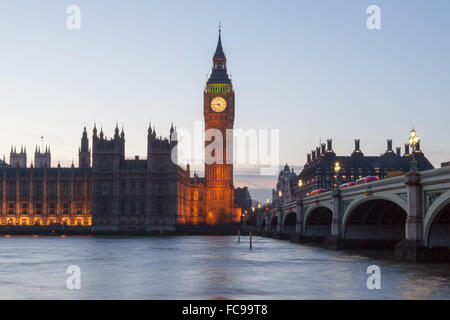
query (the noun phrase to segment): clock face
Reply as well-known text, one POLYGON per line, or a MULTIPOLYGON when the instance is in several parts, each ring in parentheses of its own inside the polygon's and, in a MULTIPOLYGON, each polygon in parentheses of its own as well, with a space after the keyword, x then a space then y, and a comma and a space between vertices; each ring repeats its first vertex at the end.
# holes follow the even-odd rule
POLYGON ((225 110, 226 108, 226 100, 222 97, 215 97, 211 102, 211 109, 215 112, 221 112, 225 110))

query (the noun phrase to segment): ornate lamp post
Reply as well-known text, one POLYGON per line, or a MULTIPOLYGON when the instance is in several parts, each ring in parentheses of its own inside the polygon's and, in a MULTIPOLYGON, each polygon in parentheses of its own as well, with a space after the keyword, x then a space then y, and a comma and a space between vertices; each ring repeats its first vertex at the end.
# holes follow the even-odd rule
POLYGON ((298 198, 303 198, 303 194, 301 192, 302 186, 303 188, 303 183, 301 179, 299 179, 298 182, 298 187, 299 191, 298 194, 298 198))
POLYGON ((417 172, 418 168, 418 166, 417 162, 415 158, 415 153, 417 146, 420 141, 420 140, 416 132, 413 127, 410 133, 410 137, 409 137, 408 141, 412 149, 412 158, 410 164, 410 172, 417 172))
POLYGON ((278 193, 279 200, 280 212, 282 212, 282 192, 283 191, 279 190, 278 193))
MULTIPOLYGON (((282 217, 283 213, 282 204, 283 206, 282 201, 282 192, 280 189, 278 192, 279 201, 280 217, 282 217)), ((275 233, 279 230, 278 229, 276 226, 275 233)))
POLYGON ((341 168, 339 162, 336 162, 335 165, 334 170, 337 177, 337 183, 336 187, 339 188, 340 180, 339 171, 340 173, 341 168))

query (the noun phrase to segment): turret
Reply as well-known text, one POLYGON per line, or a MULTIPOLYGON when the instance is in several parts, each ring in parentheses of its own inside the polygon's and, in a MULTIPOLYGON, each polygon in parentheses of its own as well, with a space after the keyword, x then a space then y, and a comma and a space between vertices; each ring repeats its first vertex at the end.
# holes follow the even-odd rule
POLYGON ((25 150, 23 146, 21 146, 21 150, 20 153, 17 153, 15 145, 14 147, 11 147, 10 158, 10 164, 12 167, 25 168, 26 168, 27 164, 27 160, 26 147, 25 150))
POLYGON ((100 136, 99 140, 96 135, 96 129, 94 125, 94 132, 92 146, 92 166, 94 169, 105 170, 117 170, 120 166, 121 161, 125 159, 125 142, 123 130, 121 135, 119 138, 119 130, 117 124, 116 125, 114 137, 115 138, 109 139, 103 134, 103 130, 101 127, 100 136))
POLYGON ((45 152, 44 149, 41 153, 40 147, 36 147, 35 150, 34 160, 34 164, 36 168, 43 168, 45 167, 50 168, 51 166, 51 155, 49 146, 45 145, 45 152))
POLYGON ((84 127, 81 140, 81 145, 79 149, 79 160, 78 164, 79 168, 89 168, 90 166, 90 162, 91 152, 89 148, 89 139, 88 139, 86 127, 84 127))

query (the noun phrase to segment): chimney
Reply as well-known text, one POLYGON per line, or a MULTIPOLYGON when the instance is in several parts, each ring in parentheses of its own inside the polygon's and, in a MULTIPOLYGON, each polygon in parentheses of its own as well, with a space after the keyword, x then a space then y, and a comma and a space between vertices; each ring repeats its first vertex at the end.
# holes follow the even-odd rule
POLYGON ((307 163, 310 163, 311 161, 311 155, 309 152, 307 155, 307 163))
POLYGON ((358 152, 360 151, 360 141, 359 139, 355 139, 354 142, 355 146, 355 150, 353 151, 358 152))
POLYGON ((421 153, 420 145, 420 141, 418 142, 417 143, 415 148, 415 152, 417 153, 421 153))
POLYGON ((398 147, 396 149, 396 154, 399 158, 401 155, 401 149, 402 148, 398 147))
POLYGON ((410 154, 410 148, 409 144, 405 144, 405 152, 404 156, 409 156, 410 154))
POLYGON ((312 150, 311 152, 312 156, 312 161, 315 161, 316 159, 316 151, 312 150))
POLYGON ((331 152, 333 151, 332 148, 332 139, 328 139, 327 142, 327 152, 331 152))
POLYGON ((320 147, 316 147, 316 157, 319 158, 320 156, 320 147))
POLYGON ((324 155, 326 151, 326 145, 327 144, 323 143, 321 145, 321 154, 324 155))
POLYGON ((392 152, 392 139, 388 139, 387 142, 387 151, 385 152, 392 152))

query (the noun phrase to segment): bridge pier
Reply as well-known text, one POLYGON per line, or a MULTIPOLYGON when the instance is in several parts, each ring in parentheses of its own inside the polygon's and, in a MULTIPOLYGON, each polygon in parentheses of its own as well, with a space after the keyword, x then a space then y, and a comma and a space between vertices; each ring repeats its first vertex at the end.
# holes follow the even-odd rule
POLYGON ((296 220, 295 233, 293 233, 289 235, 290 239, 291 242, 298 243, 303 242, 305 241, 305 237, 303 233, 304 227, 304 209, 303 202, 301 199, 296 201, 296 215, 297 219, 296 220))
POLYGON ((341 194, 341 190, 338 188, 333 190, 332 189, 333 205, 332 219, 331 230, 331 235, 327 236, 324 240, 324 244, 326 248, 334 249, 338 249, 343 248, 344 244, 342 233, 342 219, 343 213, 342 211, 343 207, 341 194))
POLYGON ((282 234, 281 236, 282 217, 282 211, 280 211, 278 215, 278 212, 276 216, 277 218, 277 222, 275 230, 272 233, 272 238, 277 239, 281 239, 282 234))
POLYGON ((395 246, 395 259, 398 261, 404 261, 419 262, 428 260, 427 256, 428 256, 427 252, 430 250, 424 246, 423 235, 422 210, 422 197, 421 174, 418 172, 410 172, 405 174, 405 182, 407 189, 407 201, 408 207, 407 217, 405 225, 405 239, 403 240, 395 246))

